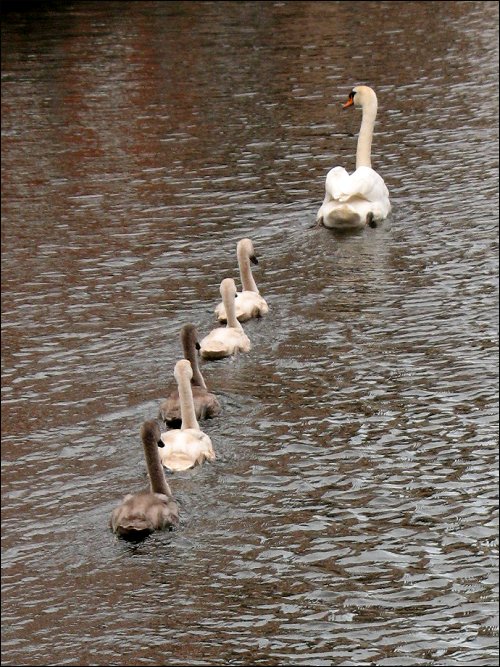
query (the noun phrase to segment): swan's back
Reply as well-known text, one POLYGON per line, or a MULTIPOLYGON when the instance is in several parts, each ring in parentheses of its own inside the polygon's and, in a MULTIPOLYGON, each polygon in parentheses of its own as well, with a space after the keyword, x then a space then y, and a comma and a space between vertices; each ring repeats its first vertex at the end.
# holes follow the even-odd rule
MULTIPOLYGON (((239 322, 243 322, 266 315, 269 311, 268 305, 264 298, 259 293, 248 290, 243 290, 242 292, 238 292, 235 304, 236 316, 239 322)), ((221 323, 227 322, 227 317, 224 304, 220 303, 215 310, 217 318, 221 323)))
POLYGON ((139 539, 157 530, 175 527, 179 520, 177 503, 171 497, 162 494, 145 491, 133 495, 129 494, 124 499, 121 505, 112 512, 110 523, 112 530, 121 537, 128 539, 139 539))
POLYGON ((201 342, 200 355, 206 359, 220 359, 240 352, 248 352, 251 348, 251 344, 249 338, 242 329, 227 326, 212 330, 201 342))
POLYGON ((168 431, 162 434, 161 439, 164 445, 159 450, 161 461, 164 467, 172 471, 179 471, 186 470, 204 462, 206 460, 215 460, 215 453, 209 436, 198 429, 186 428, 188 429, 177 429, 168 431))
MULTIPOLYGON (((220 404, 216 396, 205 388, 196 385, 192 385, 192 392, 196 418, 200 420, 209 419, 213 418, 220 414, 221 410, 220 404)), ((159 413, 159 418, 163 420, 168 427, 172 428, 180 428, 182 422, 182 418, 180 400, 178 390, 174 390, 167 399, 160 404, 159 413)))

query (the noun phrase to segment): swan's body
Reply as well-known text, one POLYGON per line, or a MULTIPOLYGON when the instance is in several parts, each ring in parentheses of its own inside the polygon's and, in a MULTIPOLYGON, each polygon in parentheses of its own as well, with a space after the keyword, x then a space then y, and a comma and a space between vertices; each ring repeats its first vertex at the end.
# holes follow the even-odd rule
POLYGON ((356 169, 351 175, 342 167, 335 167, 328 172, 325 185, 325 198, 317 214, 317 222, 327 227, 341 230, 362 228, 366 225, 374 226, 387 217, 391 209, 387 187, 378 173, 371 168, 371 147, 374 125, 377 112, 377 99, 373 90, 367 86, 355 86, 343 108, 354 105, 362 107, 362 122, 358 140, 356 158, 356 169))
MULTIPOLYGON (((242 286, 242 291, 237 293, 237 297, 235 305, 235 310, 238 321, 243 322, 256 317, 260 317, 268 313, 269 308, 265 300, 260 294, 252 274, 250 263, 258 264, 251 239, 246 238, 239 241, 237 245, 237 257, 242 286)), ((215 308, 215 313, 219 322, 227 323, 227 316, 225 307, 223 301, 215 308)))
POLYGON ((251 343, 242 326, 237 319, 235 310, 236 288, 234 280, 226 277, 221 283, 220 290, 227 317, 227 325, 213 330, 205 337, 202 340, 200 344, 200 352, 202 357, 208 359, 220 359, 237 353, 241 351, 246 352, 251 349, 251 343))
POLYGON ((196 418, 191 386, 192 371, 190 361, 183 359, 176 363, 174 374, 177 382, 180 399, 182 422, 181 428, 170 430, 161 434, 161 439, 158 444, 161 462, 168 469, 172 471, 179 471, 188 469, 206 460, 215 460, 215 455, 210 438, 200 429, 196 418))
POLYGON ((154 531, 172 527, 178 524, 178 508, 164 475, 158 449, 158 442, 161 436, 158 424, 154 421, 144 422, 141 433, 150 482, 150 490, 133 494, 126 495, 122 502, 112 513, 110 521, 110 528, 121 537, 131 540, 139 539, 154 531))
MULTIPOLYGON (((194 404, 196 419, 201 420, 217 416, 221 409, 219 401, 214 394, 208 391, 198 363, 198 351, 199 347, 196 328, 190 323, 181 328, 180 336, 185 358, 190 362, 192 371, 191 387, 194 404)), ((160 404, 159 417, 170 427, 179 428, 182 422, 181 405, 178 387, 160 404)))

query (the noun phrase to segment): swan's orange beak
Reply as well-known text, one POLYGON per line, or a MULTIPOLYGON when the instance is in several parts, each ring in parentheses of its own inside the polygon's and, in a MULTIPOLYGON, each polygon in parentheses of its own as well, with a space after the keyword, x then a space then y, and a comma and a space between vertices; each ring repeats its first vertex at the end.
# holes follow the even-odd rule
POLYGON ((353 105, 354 104, 352 96, 341 106, 345 109, 353 105))

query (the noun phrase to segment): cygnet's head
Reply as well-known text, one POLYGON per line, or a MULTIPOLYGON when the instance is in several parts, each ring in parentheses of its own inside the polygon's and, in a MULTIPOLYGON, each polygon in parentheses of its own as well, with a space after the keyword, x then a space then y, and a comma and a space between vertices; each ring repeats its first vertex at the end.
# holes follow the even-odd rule
POLYGON ((191 363, 186 359, 180 359, 176 364, 174 370, 174 376, 177 382, 180 382, 181 378, 187 377, 189 381, 191 380, 193 375, 192 370, 191 363))
POLYGON ((223 298, 225 293, 230 296, 236 296, 236 285, 234 280, 230 278, 225 278, 227 279, 223 279, 220 285, 220 292, 223 298))
POLYGON ((141 439, 144 444, 152 443, 156 444, 160 441, 161 437, 161 431, 158 423, 154 420, 149 420, 144 422, 141 428, 141 439))
POLYGON ((240 257, 246 256, 253 264, 257 265, 258 262, 251 239, 245 238, 238 242, 237 247, 237 256, 240 257))
POLYGON ((182 326, 180 333, 181 343, 184 349, 185 350, 191 347, 198 350, 200 349, 197 330, 194 324, 189 323, 182 326))

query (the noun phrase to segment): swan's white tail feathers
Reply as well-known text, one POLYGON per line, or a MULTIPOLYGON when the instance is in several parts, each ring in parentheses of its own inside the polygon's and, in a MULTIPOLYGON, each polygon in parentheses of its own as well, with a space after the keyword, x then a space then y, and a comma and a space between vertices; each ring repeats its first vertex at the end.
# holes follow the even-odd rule
POLYGON ((346 205, 342 206, 336 207, 328 213, 328 215, 323 218, 323 224, 328 227, 337 228, 344 228, 360 226, 362 223, 360 215, 353 209, 346 205))
POLYGON ((192 468, 197 462, 187 455, 182 453, 173 453, 161 461, 164 467, 171 471, 183 471, 192 468))
POLYGON ((228 356, 227 346, 223 342, 215 341, 210 342, 210 347, 204 348, 201 349, 201 354, 203 358, 210 359, 221 359, 228 356))
POLYGON ((360 217, 358 213, 348 206, 344 206, 334 209, 331 215, 333 218, 339 222, 356 223, 360 221, 360 217))

